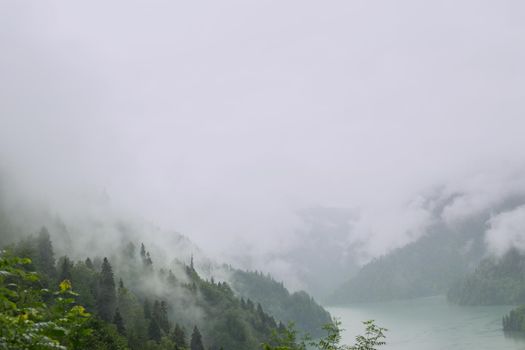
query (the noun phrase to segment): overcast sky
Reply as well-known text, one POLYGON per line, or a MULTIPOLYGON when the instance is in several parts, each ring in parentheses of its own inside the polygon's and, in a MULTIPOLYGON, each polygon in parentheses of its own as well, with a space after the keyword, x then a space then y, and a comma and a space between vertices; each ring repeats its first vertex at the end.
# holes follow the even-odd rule
POLYGON ((428 213, 422 209, 421 197, 440 187, 453 191, 489 192, 487 196, 520 181, 525 160, 525 2, 521 1, 180 1, 42 1, 0 0, 0 166, 24 191, 44 200, 58 212, 82 208, 78 200, 83 193, 107 193, 115 206, 184 233, 209 252, 219 253, 239 249, 264 253, 293 240, 292 233, 301 225, 296 211, 313 206, 330 206, 356 209, 362 219, 355 226, 361 236, 381 237, 369 246, 374 255, 410 238, 425 222, 428 213))

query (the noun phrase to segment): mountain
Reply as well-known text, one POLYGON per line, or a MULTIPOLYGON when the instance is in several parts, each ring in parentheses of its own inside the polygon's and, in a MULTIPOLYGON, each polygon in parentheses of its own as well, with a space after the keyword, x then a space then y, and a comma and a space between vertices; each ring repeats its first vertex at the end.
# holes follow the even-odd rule
POLYGON ((341 284, 341 280, 358 271, 357 252, 358 246, 349 239, 353 233, 353 225, 357 215, 355 210, 334 207, 316 206, 297 211, 295 216, 296 222, 288 240, 279 248, 267 253, 253 255, 250 250, 240 250, 231 255, 228 260, 237 266, 241 265, 251 270, 264 270, 279 280, 284 280, 289 288, 296 290, 306 290, 318 300, 322 300, 341 284))
POLYGON ((282 282, 277 282, 269 275, 265 275, 260 272, 249 272, 230 268, 231 275, 230 276, 231 285, 234 291, 243 298, 252 300, 262 305, 266 311, 277 319, 285 324, 290 322, 294 322, 297 328, 314 336, 321 336, 323 334, 321 326, 331 322, 331 315, 309 295, 303 291, 291 293, 285 288, 282 282))
POLYGON ((513 247, 501 257, 489 257, 480 262, 476 269, 452 285, 447 295, 449 301, 463 305, 483 305, 506 304, 525 304, 525 255, 513 247))
MULTIPOLYGON (((290 293, 282 284, 275 281, 270 277, 229 267, 222 267, 208 257, 186 237, 176 232, 162 230, 148 222, 117 219, 110 216, 85 217, 81 220, 64 220, 56 217, 45 220, 53 229, 43 229, 39 236, 30 235, 10 224, 9 216, 0 217, 0 242, 12 242, 14 237, 18 237, 20 241, 8 245, 9 250, 19 256, 32 258, 33 263, 27 268, 35 268, 43 277, 42 284, 50 288, 64 278, 71 280, 74 290, 79 293, 78 300, 87 310, 100 317, 99 297, 101 276, 106 259, 113 269, 119 312, 128 342, 133 349, 153 346, 151 342, 168 342, 173 335, 175 324, 188 332, 197 326, 207 349, 259 349, 261 343, 269 341, 274 331, 283 328, 283 324, 293 320, 300 330, 317 335, 324 324, 331 322, 330 315, 309 296, 303 292, 290 293), (159 309, 161 304, 165 314, 164 328, 157 332, 153 321, 160 323, 160 319, 147 316, 155 308, 159 309), (49 244, 43 245, 51 247, 46 259, 41 258, 41 235, 49 237, 49 244), (276 298, 266 298, 257 287, 276 298), (139 240, 146 236, 149 242, 145 245, 139 240)), ((112 318, 116 310, 114 304, 110 313, 112 318)))
POLYGON ((460 234, 447 230, 440 230, 437 226, 434 231, 430 232, 418 240, 370 262, 362 267, 358 274, 338 288, 328 300, 331 304, 340 304, 358 302, 413 298, 446 293, 451 283, 459 278, 469 269, 469 265, 480 259, 484 251, 482 241, 477 231, 460 234))
MULTIPOLYGON (((84 260, 74 261, 64 256, 55 261, 52 242, 45 227, 38 236, 26 238, 8 249, 14 255, 32 259, 32 263, 27 269, 34 269, 43 277, 40 282, 41 286, 52 290, 62 281, 70 281, 73 289, 77 294, 77 302, 82 305, 103 324, 115 325, 127 342, 130 349, 173 349, 177 330, 198 330, 203 343, 210 349, 259 349, 261 343, 269 341, 273 332, 277 330, 279 326, 275 319, 263 310, 262 306, 251 301, 243 302, 237 297, 227 283, 204 280, 195 269, 192 261, 187 265, 179 263, 168 266, 157 266, 153 255, 142 244, 138 250, 132 242, 126 243, 111 259, 89 256, 84 260)), ((113 349, 111 345, 102 349, 113 349)))
POLYGON ((476 268, 478 264, 488 253, 485 234, 489 220, 497 214, 513 210, 525 203, 525 198, 521 195, 511 195, 504 197, 499 201, 488 207, 451 222, 446 220, 447 210, 458 199, 463 197, 459 194, 455 194, 437 202, 432 208, 433 222, 419 239, 405 246, 373 260, 361 267, 359 271, 334 291, 325 301, 332 304, 414 298, 447 293, 450 287, 476 268))

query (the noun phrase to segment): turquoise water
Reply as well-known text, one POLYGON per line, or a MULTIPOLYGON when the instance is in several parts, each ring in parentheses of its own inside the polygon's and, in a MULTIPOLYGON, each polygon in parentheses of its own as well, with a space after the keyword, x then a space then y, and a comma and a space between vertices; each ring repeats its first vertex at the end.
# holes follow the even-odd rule
POLYGON ((448 304, 444 296, 422 298, 406 301, 356 304, 343 307, 327 307, 328 311, 335 317, 340 319, 345 330, 343 337, 344 343, 352 343, 355 336, 363 331, 362 320, 374 319, 377 325, 387 328, 387 345, 381 348, 387 350, 409 350, 413 349, 424 350, 459 349, 489 349, 494 350, 521 349, 525 350, 525 337, 516 335, 510 336, 503 333, 501 322, 502 316, 511 310, 513 306, 479 306, 471 307, 448 304))

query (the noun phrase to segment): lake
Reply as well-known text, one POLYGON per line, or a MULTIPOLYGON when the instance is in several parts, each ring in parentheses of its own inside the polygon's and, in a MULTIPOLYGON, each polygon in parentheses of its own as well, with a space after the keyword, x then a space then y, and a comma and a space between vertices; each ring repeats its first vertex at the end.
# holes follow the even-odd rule
POLYGON ((437 296, 406 301, 354 304, 343 307, 326 307, 332 316, 340 319, 345 330, 343 337, 345 343, 352 343, 356 335, 364 331, 361 321, 374 319, 377 325, 388 329, 387 335, 387 345, 380 348, 387 350, 406 350, 479 349, 503 350, 510 349, 525 349, 525 337, 516 335, 510 336, 503 333, 501 318, 511 310, 513 306, 459 306, 447 303, 445 296, 437 296))

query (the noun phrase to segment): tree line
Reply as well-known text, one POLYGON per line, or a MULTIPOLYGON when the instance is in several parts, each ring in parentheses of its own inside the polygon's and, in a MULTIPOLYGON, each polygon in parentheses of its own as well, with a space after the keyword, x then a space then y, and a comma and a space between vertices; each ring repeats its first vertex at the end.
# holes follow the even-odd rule
MULTIPOLYGON (((138 252, 132 243, 125 244, 116 259, 92 257, 75 261, 66 256, 56 259, 49 233, 44 227, 37 236, 30 237, 8 247, 0 254, 0 349, 113 349, 178 350, 262 349, 270 350, 301 349, 306 343, 295 338, 296 332, 291 325, 286 326, 264 311, 260 303, 237 297, 227 283, 201 279, 191 260, 189 265, 179 263, 179 271, 154 267, 154 259, 142 243, 138 252)), ((314 345, 320 349, 355 349, 339 345, 340 337, 333 338, 340 330, 337 323, 329 323, 327 338, 332 341, 314 345)), ((376 340, 363 338, 371 347, 361 349, 372 349, 381 344, 382 328, 370 328, 367 334, 379 331, 380 335, 376 340)))

